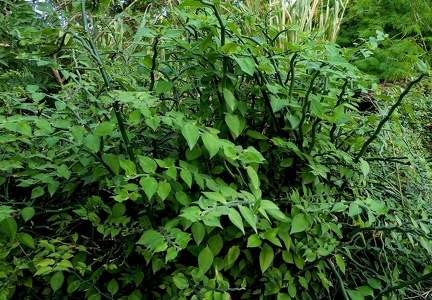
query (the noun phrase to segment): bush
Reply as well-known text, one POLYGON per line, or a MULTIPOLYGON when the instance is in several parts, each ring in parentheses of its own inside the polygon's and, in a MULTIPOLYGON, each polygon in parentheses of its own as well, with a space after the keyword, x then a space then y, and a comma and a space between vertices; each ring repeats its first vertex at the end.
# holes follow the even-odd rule
MULTIPOLYGON (((129 48, 104 54, 97 49, 88 26, 67 31, 73 49, 62 48, 58 53, 67 63, 58 69, 65 79, 63 88, 55 94, 35 84, 22 85, 4 93, 1 118, 1 179, 2 204, 0 212, 1 276, 6 281, 0 289, 0 299, 34 296, 46 299, 254 299, 394 299, 426 292, 431 283, 430 213, 425 204, 427 194, 415 186, 399 186, 404 196, 403 201, 387 187, 396 181, 395 172, 409 181, 419 177, 406 165, 412 157, 397 158, 386 145, 386 130, 393 113, 419 78, 407 87, 382 115, 368 115, 358 110, 354 93, 373 85, 369 78, 348 62, 343 50, 332 44, 310 40, 299 45, 288 43, 288 52, 279 48, 278 32, 271 27, 257 27, 247 35, 242 34, 242 17, 225 20, 216 4, 188 0, 178 6, 178 27, 172 28, 171 23, 137 29, 129 48)), ((49 64, 56 65, 50 59, 40 58, 49 64)), ((84 4, 80 15, 87 16, 84 4)))

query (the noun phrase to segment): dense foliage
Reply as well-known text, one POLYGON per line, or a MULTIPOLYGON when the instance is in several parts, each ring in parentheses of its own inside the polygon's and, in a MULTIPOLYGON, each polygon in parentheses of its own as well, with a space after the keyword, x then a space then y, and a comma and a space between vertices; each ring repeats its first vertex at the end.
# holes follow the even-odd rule
POLYGON ((304 39, 299 44, 285 40, 277 26, 252 22, 235 6, 204 1, 183 1, 168 15, 133 14, 127 8, 111 18, 112 7, 75 2, 61 8, 38 2, 36 9, 26 2, 1 2, 9 17, 1 19, 1 44, 0 167, 0 299, 316 299, 397 299, 427 295, 432 285, 431 254, 430 169, 408 136, 418 115, 406 101, 414 87, 425 77, 427 70, 404 87, 381 90, 379 84, 348 61, 363 48, 345 49, 324 41, 304 39), (365 95, 373 95, 374 102, 365 103, 365 95))
POLYGON ((432 7, 429 1, 422 1, 386 0, 377 2, 368 0, 351 0, 348 6, 346 17, 343 21, 342 28, 338 41, 342 45, 349 46, 363 44, 369 51, 363 52, 356 57, 355 64, 361 69, 387 80, 404 79, 414 72, 418 70, 416 66, 419 61, 430 62, 430 54, 432 43, 432 7), (369 55, 371 51, 375 55, 369 55))

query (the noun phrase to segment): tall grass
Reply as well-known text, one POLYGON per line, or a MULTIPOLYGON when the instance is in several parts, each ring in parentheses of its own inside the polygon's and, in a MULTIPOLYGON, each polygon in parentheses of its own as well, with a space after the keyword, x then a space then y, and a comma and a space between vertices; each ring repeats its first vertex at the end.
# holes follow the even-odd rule
POLYGON ((269 13, 269 25, 275 25, 281 30, 296 28, 296 30, 291 31, 286 35, 286 39, 291 42, 298 42, 305 35, 309 37, 313 36, 319 39, 335 42, 340 29, 341 22, 345 12, 349 0, 270 0, 266 1, 258 0, 247 0, 243 1, 232 1, 246 10, 253 11, 258 17, 264 13, 269 13))

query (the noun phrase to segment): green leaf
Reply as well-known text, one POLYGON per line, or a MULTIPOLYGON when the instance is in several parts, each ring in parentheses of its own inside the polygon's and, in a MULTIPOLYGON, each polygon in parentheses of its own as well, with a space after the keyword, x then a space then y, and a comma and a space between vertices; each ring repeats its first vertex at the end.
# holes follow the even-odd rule
POLYGON ((21 232, 17 234, 17 240, 24 245, 25 245, 33 249, 35 249, 35 245, 34 240, 31 235, 28 234, 23 232, 21 232))
POLYGON ((177 288, 180 289, 187 289, 189 286, 188 280, 183 273, 177 273, 177 274, 173 276, 173 281, 177 288))
POLYGON ((69 179, 72 173, 71 172, 67 166, 68 165, 62 164, 57 167, 57 173, 59 177, 62 177, 66 179, 67 180, 69 179))
POLYGON ((122 203, 115 203, 112 209, 112 215, 116 218, 123 216, 126 211, 126 206, 122 203))
POLYGON ((21 121, 19 121, 16 125, 16 131, 26 136, 32 136, 32 131, 30 126, 27 121, 23 120, 21 121))
POLYGON ((349 211, 348 215, 351 217, 355 216, 361 213, 362 211, 362 210, 357 203, 353 202, 352 202, 349 207, 349 211))
POLYGON ((331 211, 332 212, 340 212, 345 210, 348 206, 345 204, 341 202, 336 202, 333 207, 331 211))
POLYGON ((81 144, 83 141, 84 131, 83 133, 83 128, 79 126, 74 126, 70 128, 70 132, 71 131, 73 137, 78 144, 81 144))
POLYGON ((171 185, 169 183, 165 182, 159 182, 157 192, 162 201, 163 201, 167 198, 170 193, 171 189, 171 185))
POLYGON ((127 177, 136 175, 137 173, 136 167, 134 163, 134 162, 127 160, 128 159, 119 158, 120 167, 124 170, 125 170, 125 174, 127 177))
POLYGON ((368 285, 374 289, 379 290, 383 289, 382 288, 382 284, 380 280, 368 277, 367 280, 368 285))
POLYGON ((259 256, 259 261, 261 272, 263 273, 269 268, 273 261, 274 257, 274 252, 273 248, 266 243, 263 246, 259 256))
POLYGON ((146 27, 140 27, 134 37, 135 38, 142 37, 153 38, 157 36, 157 33, 153 30, 146 27))
POLYGON ((208 133, 204 133, 201 137, 202 140, 206 149, 208 150, 211 159, 214 155, 216 155, 219 150, 220 146, 219 139, 217 135, 208 133))
POLYGON ((182 129, 181 131, 188 144, 190 150, 192 150, 197 142, 200 136, 199 131, 197 127, 190 124, 186 124, 182 129))
POLYGON ((324 114, 324 110, 321 103, 317 100, 313 98, 312 100, 311 98, 311 109, 312 115, 321 119, 324 119, 325 115, 324 114))
POLYGON ((247 247, 250 248, 258 247, 260 246, 262 242, 259 236, 255 234, 251 234, 253 235, 250 235, 247 241, 247 247))
POLYGON ((251 184, 254 189, 258 189, 260 185, 260 181, 257 173, 253 167, 247 165, 246 170, 249 177, 250 181, 251 184))
POLYGON ((216 256, 217 256, 221 250, 223 246, 223 238, 218 234, 217 234, 210 237, 207 244, 212 251, 215 257, 216 256))
POLYGON ((341 271, 344 275, 346 270, 345 262, 342 255, 341 254, 337 254, 335 255, 336 263, 341 271))
POLYGON ((236 43, 226 43, 222 48, 222 52, 226 54, 226 55, 230 55, 236 53, 239 47, 238 47, 236 43))
POLYGON ((225 116, 225 121, 234 139, 236 139, 242 132, 246 125, 246 121, 245 121, 244 117, 235 115, 233 114, 228 114, 228 112, 225 116))
POLYGON ((79 280, 75 280, 75 281, 70 282, 67 289, 67 293, 70 294, 71 294, 79 288, 81 283, 79 280))
POLYGON ((119 285, 115 279, 113 278, 109 283, 107 287, 107 289, 112 296, 116 294, 118 292, 119 286, 119 285))
POLYGON ((365 178, 369 174, 370 170, 370 168, 368 162, 364 160, 361 157, 360 160, 360 168, 365 178))
POLYGON ((146 118, 145 123, 154 131, 156 131, 159 126, 160 122, 160 118, 157 116, 154 117, 146 118))
POLYGON ((240 67, 241 70, 245 73, 251 76, 253 76, 253 75, 255 71, 255 64, 254 59, 250 57, 240 58, 235 57, 234 59, 240 67))
POLYGON ((156 90, 155 90, 157 95, 159 95, 168 91, 172 89, 175 85, 175 83, 174 82, 170 82, 162 80, 159 80, 156 86, 156 90))
POLYGON ((56 272, 51 278, 50 282, 51 288, 54 290, 52 291, 56 291, 60 289, 64 282, 64 276, 63 272, 59 271, 61 272, 56 272))
POLYGON ((223 94, 226 104, 229 113, 230 113, 234 112, 237 107, 238 103, 238 102, 235 98, 234 94, 229 90, 225 88, 223 90, 223 94))
POLYGON ((229 207, 229 212, 228 216, 231 222, 245 234, 245 232, 243 224, 243 220, 241 216, 237 210, 231 207, 230 209, 229 207))
POLYGON ((363 295, 359 292, 354 290, 347 290, 347 292, 351 300, 364 300, 364 299, 363 295))
POLYGON ((0 205, 0 222, 7 218, 10 218, 12 213, 16 212, 17 211, 11 208, 12 207, 0 205))
POLYGON ((196 222, 192 224, 191 229, 193 237, 197 245, 198 245, 201 243, 205 236, 206 230, 205 231, 205 226, 200 222, 196 222))
POLYGON ((156 179, 152 177, 144 177, 140 179, 140 184, 144 190, 144 191, 148 198, 150 200, 157 190, 159 185, 156 179))
POLYGON ((137 158, 138 156, 139 163, 144 172, 152 174, 153 173, 155 173, 157 166, 156 162, 151 158, 144 156, 138 155, 137 158))
POLYGON ((155 253, 157 252, 161 252, 166 250, 168 246, 166 241, 163 235, 160 233, 152 229, 148 229, 150 230, 145 231, 140 238, 136 243, 136 244, 145 246, 155 253))
POLYGON ((84 144, 90 151, 94 152, 94 153, 99 151, 100 143, 100 138, 92 134, 88 134, 84 139, 84 144))
POLYGON ((302 232, 308 229, 310 225, 305 216, 303 213, 296 214, 293 218, 291 226, 290 234, 299 233, 297 232, 302 232))
POLYGON ((35 214, 35 209, 32 207, 24 207, 20 212, 21 216, 23 217, 24 221, 27 221, 31 219, 35 214))
POLYGON ((192 176, 191 172, 190 172, 187 170, 183 169, 180 173, 180 176, 183 180, 189 187, 190 189, 192 186, 192 176))
POLYGON ((265 161, 265 159, 260 152, 255 149, 254 147, 250 146, 248 148, 243 150, 241 154, 239 155, 238 159, 242 161, 242 163, 246 164, 253 163, 261 163, 265 161))
POLYGON ((120 165, 118 156, 114 154, 103 154, 102 156, 102 160, 107 164, 114 173, 115 175, 119 175, 120 171, 120 165))
POLYGON ((105 121, 97 125, 94 131, 94 134, 98 136, 105 136, 110 135, 113 130, 114 126, 115 125, 107 121, 105 121))
POLYGON ((38 102, 45 98, 46 94, 44 93, 32 93, 31 95, 32 99, 36 102, 38 102))
POLYGON ((237 246, 232 246, 228 251, 228 252, 224 259, 224 270, 228 270, 232 267, 239 256, 241 252, 240 248, 237 246))
POLYGON ((241 205, 237 208, 239 208, 241 214, 246 221, 254 230, 257 234, 257 226, 256 228, 257 222, 256 217, 250 209, 244 206, 241 205))
POLYGON ((34 199, 39 197, 43 195, 44 193, 44 189, 42 187, 38 186, 34 188, 31 193, 31 199, 34 199))
POLYGON ((198 265, 200 269, 203 273, 204 274, 209 270, 213 263, 214 256, 212 251, 208 246, 203 249, 200 252, 198 256, 198 265))

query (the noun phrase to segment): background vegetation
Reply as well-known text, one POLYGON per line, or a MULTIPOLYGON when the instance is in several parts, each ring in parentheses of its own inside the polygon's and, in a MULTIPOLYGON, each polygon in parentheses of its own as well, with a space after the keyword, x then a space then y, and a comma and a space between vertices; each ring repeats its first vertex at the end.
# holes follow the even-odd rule
MULTIPOLYGON (((184 1, 177 3, 46 2, 2 1, 0 21, 0 88, 2 92, 0 111, 0 299, 404 299, 427 299, 432 289, 431 259, 430 152, 428 61, 421 56, 427 52, 427 35, 395 39, 392 29, 384 19, 358 17, 359 6, 381 12, 385 9, 364 1, 341 2, 299 1, 289 8, 272 2, 184 1), (396 70, 391 77, 366 62, 393 51, 388 41, 409 42, 421 50, 402 65, 388 64, 396 70), (338 30, 328 33, 329 24, 340 24, 347 8, 339 46, 334 41, 338 30), (362 20, 360 26, 352 26, 356 17, 362 20), (382 78, 399 80, 383 83, 382 78)), ((410 9, 398 5, 397 13, 427 11, 413 2, 410 9)), ((400 53, 388 55, 388 59, 406 57, 400 53)))

